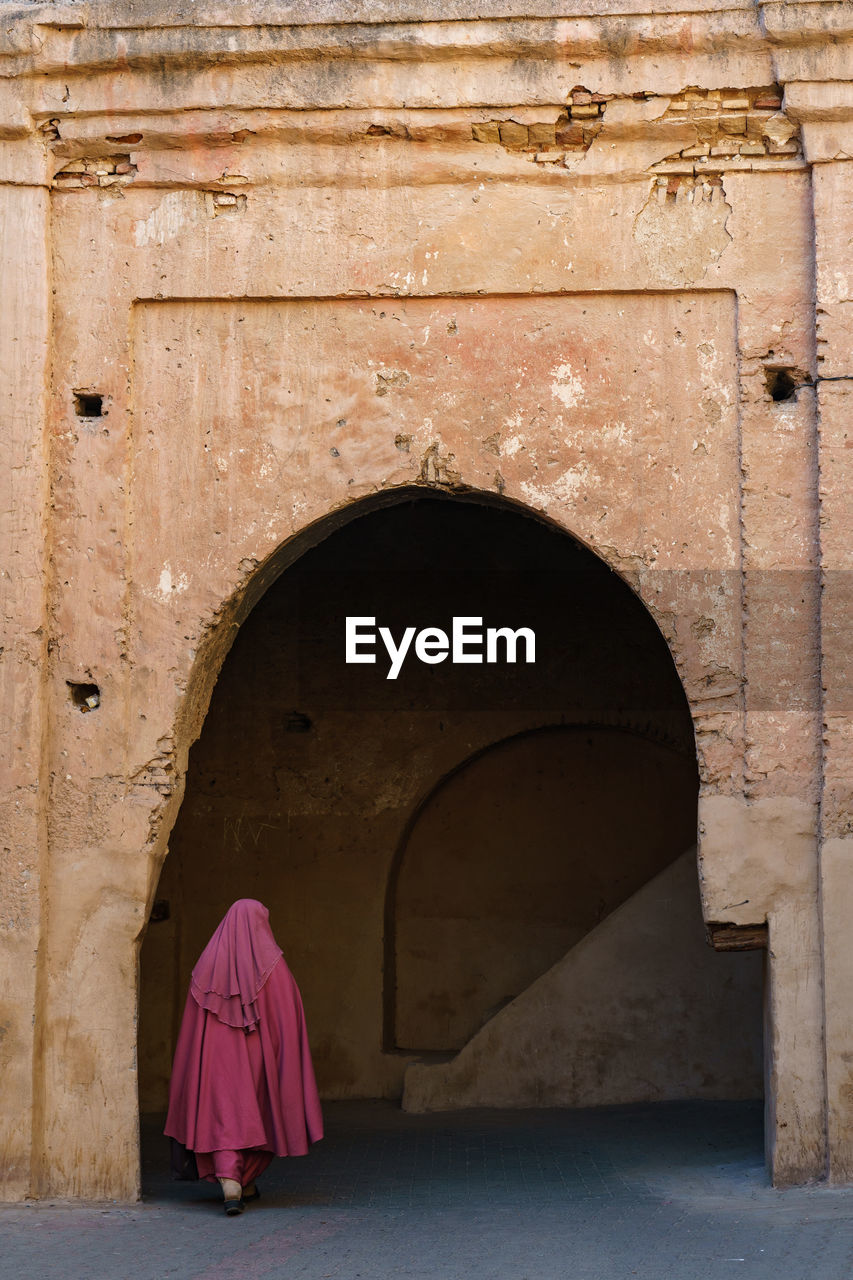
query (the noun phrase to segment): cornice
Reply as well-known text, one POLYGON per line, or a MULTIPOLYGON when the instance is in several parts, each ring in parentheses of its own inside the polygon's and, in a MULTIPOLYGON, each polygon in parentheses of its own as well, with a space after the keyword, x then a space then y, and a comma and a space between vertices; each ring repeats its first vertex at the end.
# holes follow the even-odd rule
POLYGON ((156 64, 162 68, 261 62, 266 64, 313 60, 408 62, 517 58, 556 61, 589 58, 625 59, 670 51, 696 55, 724 51, 737 42, 739 50, 765 48, 768 42, 755 7, 703 8, 666 12, 579 13, 558 18, 508 18, 446 21, 427 18, 414 22, 295 24, 271 22, 265 10, 262 24, 179 22, 175 14, 151 14, 151 21, 131 26, 111 19, 107 7, 33 12, 29 25, 22 19, 0 33, 0 74, 3 60, 13 61, 15 75, 143 69, 156 64))
POLYGON ((286 60, 296 58, 424 59, 517 56, 557 59, 577 54, 629 58, 639 52, 670 49, 688 55, 748 40, 758 49, 802 49, 853 39, 853 3, 849 0, 755 0, 742 4, 703 0, 658 0, 652 7, 635 0, 577 0, 573 3, 447 0, 412 3, 408 0, 374 0, 360 4, 339 0, 260 3, 170 3, 166 0, 17 5, 0 1, 0 58, 17 64, 13 74, 49 74, 60 67, 81 72, 110 66, 135 67, 155 62, 286 60))
POLYGON ((636 0, 526 0, 423 0, 364 0, 302 0, 228 3, 155 0, 18 5, 0 3, 0 136, 19 136, 50 119, 213 109, 314 111, 345 110, 431 110, 564 103, 575 86, 610 95, 677 94, 686 87, 732 89, 754 85, 853 82, 853 3, 849 0, 754 0, 741 6, 693 0, 657 0, 653 11, 636 0))
POLYGON ((555 21, 580 17, 637 16, 653 17, 663 13, 756 11, 760 6, 753 0, 661 0, 653 5, 637 0, 475 0, 361 0, 201 0, 175 0, 84 0, 80 3, 17 3, 0 0, 0 12, 32 26, 123 30, 138 28, 169 27, 211 28, 360 26, 419 25, 430 23, 480 23, 486 21, 555 21))

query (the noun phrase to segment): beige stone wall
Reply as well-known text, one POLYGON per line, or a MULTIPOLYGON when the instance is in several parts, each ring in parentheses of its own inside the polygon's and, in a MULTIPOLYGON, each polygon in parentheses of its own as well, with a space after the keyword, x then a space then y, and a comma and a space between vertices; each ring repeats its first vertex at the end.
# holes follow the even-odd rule
POLYGON ((12 725, 4 783, 3 912, 4 1193, 133 1198, 138 1188, 136 1034, 138 954, 187 772, 217 672, 241 622, 272 580, 359 502, 379 506, 407 484, 497 496, 543 515, 584 542, 634 588, 668 642, 693 715, 700 780, 699 863, 706 920, 769 924, 767 1069, 769 1162, 777 1182, 850 1176, 846 925, 850 731, 846 678, 849 519, 844 407, 848 370, 849 13, 834 4, 751 4, 739 9, 575 5, 441 9, 335 5, 319 24, 307 5, 238 6, 198 6, 181 20, 153 1, 147 7, 24 5, 3 28, 0 118, 4 282, 3 420, 11 462, 6 472, 3 685, 12 725), (83 713, 70 686, 98 685, 101 705, 83 713))

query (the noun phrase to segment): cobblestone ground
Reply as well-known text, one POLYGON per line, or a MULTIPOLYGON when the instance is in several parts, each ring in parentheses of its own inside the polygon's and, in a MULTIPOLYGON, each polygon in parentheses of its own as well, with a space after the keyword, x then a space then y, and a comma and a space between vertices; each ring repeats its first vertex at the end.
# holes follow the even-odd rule
POLYGON ((169 1182, 167 1146, 155 1126, 146 1126, 144 1200, 136 1206, 42 1204, 0 1208, 0 1276, 44 1280, 162 1280, 167 1276, 187 1280, 456 1280, 773 1280, 850 1280, 853 1275, 853 1190, 819 1188, 773 1191, 763 1167, 760 1104, 671 1104, 582 1111, 475 1112, 409 1117, 387 1102, 327 1105, 327 1137, 305 1159, 276 1161, 262 1180, 262 1199, 237 1219, 225 1219, 215 1187, 169 1182))

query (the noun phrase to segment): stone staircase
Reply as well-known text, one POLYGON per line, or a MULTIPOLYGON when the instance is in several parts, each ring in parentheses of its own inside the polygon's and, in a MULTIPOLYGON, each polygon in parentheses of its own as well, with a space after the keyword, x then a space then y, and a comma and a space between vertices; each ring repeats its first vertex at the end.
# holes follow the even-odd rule
POLYGON ((706 943, 699 902, 695 848, 691 848, 595 927, 558 962, 488 1021, 456 1055, 446 1062, 413 1062, 406 1071, 402 1104, 405 1111, 422 1112, 478 1107, 582 1107, 645 1101, 754 1098, 762 1095, 762 953, 718 954, 706 943))

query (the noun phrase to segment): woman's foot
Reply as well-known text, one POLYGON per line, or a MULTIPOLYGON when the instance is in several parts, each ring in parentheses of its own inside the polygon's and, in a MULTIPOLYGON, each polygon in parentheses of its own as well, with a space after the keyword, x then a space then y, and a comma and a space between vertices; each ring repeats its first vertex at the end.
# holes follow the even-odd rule
POLYGON ((246 1202, 258 1200, 260 1198, 260 1194, 255 1183, 253 1182, 243 1188, 242 1199, 246 1202))
POLYGON ((233 1179, 220 1177, 219 1181, 223 1192, 224 1202, 224 1210, 227 1216, 235 1216, 243 1211, 244 1207, 241 1184, 233 1179))

